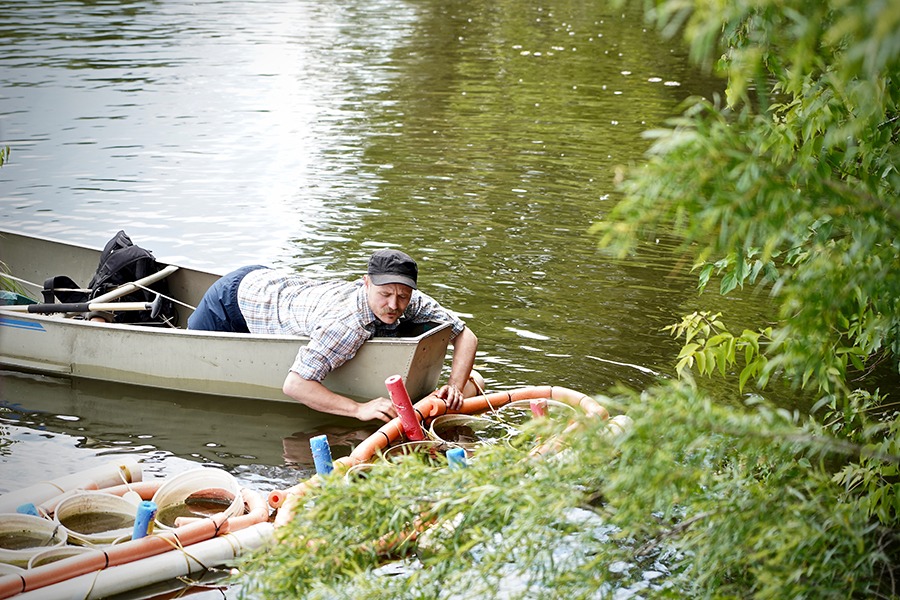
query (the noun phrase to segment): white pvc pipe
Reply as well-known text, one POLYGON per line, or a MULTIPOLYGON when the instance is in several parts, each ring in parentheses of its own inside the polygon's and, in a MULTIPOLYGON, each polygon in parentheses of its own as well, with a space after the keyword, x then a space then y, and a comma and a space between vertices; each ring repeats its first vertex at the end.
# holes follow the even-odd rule
POLYGON ((68 491, 76 489, 92 482, 100 489, 126 483, 140 482, 142 478, 142 472, 141 467, 135 458, 124 457, 115 460, 110 463, 65 476, 49 481, 41 482, 30 487, 0 495, 0 513, 15 513, 17 508, 23 504, 32 503, 37 506, 68 491))
POLYGON ((109 302, 138 290, 142 286, 148 286, 167 277, 179 269, 174 265, 169 265, 158 272, 119 287, 94 299, 93 302, 100 303, 109 302))
POLYGON ((263 547, 273 539, 273 524, 266 522, 188 546, 183 550, 174 550, 155 556, 76 577, 62 582, 17 595, 15 600, 68 600, 75 598, 86 600, 97 600, 144 587, 203 570, 209 567, 220 566, 237 557, 263 547))

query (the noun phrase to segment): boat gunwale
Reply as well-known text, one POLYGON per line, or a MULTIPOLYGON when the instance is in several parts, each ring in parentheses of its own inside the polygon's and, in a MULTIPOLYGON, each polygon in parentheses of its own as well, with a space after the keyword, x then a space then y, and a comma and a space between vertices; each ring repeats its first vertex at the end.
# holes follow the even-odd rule
MULTIPOLYGON (((0 317, 8 319, 20 319, 69 327, 94 327, 154 335, 177 335, 202 338, 221 337, 255 342, 260 341, 305 343, 310 341, 309 336, 286 334, 258 334, 184 329, 179 327, 172 328, 155 325, 147 325, 120 323, 100 323, 80 319, 64 318, 54 315, 7 310, 0 306, 0 317)), ((430 322, 435 325, 417 336, 373 337, 366 340, 365 344, 394 345, 417 345, 420 341, 437 334, 452 326, 452 322, 430 322)))

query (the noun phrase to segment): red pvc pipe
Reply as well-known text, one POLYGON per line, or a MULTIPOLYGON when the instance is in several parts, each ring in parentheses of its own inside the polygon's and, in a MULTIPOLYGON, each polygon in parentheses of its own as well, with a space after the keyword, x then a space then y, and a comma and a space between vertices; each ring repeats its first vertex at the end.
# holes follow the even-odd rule
POLYGON ((385 380, 385 384, 388 389, 392 402, 399 416, 402 428, 406 438, 412 441, 421 441, 426 439, 424 432, 414 410, 407 391, 400 375, 393 375, 385 380))

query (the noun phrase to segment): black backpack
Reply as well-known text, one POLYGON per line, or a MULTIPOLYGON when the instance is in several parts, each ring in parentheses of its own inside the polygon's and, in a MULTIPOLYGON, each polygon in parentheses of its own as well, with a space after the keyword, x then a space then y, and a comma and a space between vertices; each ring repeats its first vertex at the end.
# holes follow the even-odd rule
MULTIPOLYGON (((119 231, 106 245, 102 253, 98 267, 88 286, 89 292, 75 290, 78 286, 68 276, 59 276, 48 279, 44 285, 43 295, 45 303, 52 303, 54 295, 63 303, 88 302, 124 284, 129 283, 153 274, 166 267, 158 263, 150 251, 135 245, 124 231, 119 231)), ((160 311, 155 319, 151 318, 151 311, 118 311, 113 313, 113 323, 166 324, 176 325, 177 314, 171 301, 162 297, 160 311)), ((169 290, 167 282, 163 280, 152 284, 145 289, 141 288, 116 300, 124 302, 152 302, 158 295, 169 296, 169 290)))

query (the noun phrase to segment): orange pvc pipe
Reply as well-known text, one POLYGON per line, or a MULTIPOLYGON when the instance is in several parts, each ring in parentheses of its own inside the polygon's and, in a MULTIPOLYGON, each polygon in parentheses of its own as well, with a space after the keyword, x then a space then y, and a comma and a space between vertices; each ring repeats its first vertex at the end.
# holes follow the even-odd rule
POLYGON ((17 594, 37 589, 91 572, 157 555, 175 548, 188 546, 228 532, 228 524, 224 515, 220 514, 175 530, 163 532, 83 554, 30 569, 22 573, 0 579, 0 599, 5 599, 17 594))
MULTIPOLYGON (((287 489, 273 490, 268 494, 267 501, 268 506, 274 509, 281 508, 287 496, 297 492, 292 490, 300 489, 302 485, 304 494, 306 481, 287 489)), ((345 456, 334 459, 333 463, 335 471, 342 472, 347 470, 352 467, 365 461, 349 456, 345 456)))
MULTIPOLYGON (((593 399, 585 394, 567 388, 556 386, 532 386, 508 391, 490 393, 466 398, 458 412, 465 414, 471 414, 499 408, 513 401, 540 399, 551 399, 566 403, 585 412, 589 416, 598 416, 603 419, 609 419, 608 411, 593 399)), ((415 406, 417 412, 426 420, 445 414, 449 412, 445 401, 431 394, 420 401, 415 406)))
MULTIPOLYGON (((529 452, 529 456, 541 456, 553 452, 558 452, 562 446, 557 436, 553 436, 550 440, 534 448, 529 452)), ((576 429, 580 424, 576 421, 571 423, 563 430, 562 435, 564 435, 576 429)))
POLYGON ((269 506, 263 498, 258 492, 242 487, 241 492, 243 497, 247 512, 243 515, 232 517, 228 520, 228 527, 230 532, 241 530, 259 523, 266 522, 269 518, 269 506))
POLYGON ((563 387, 553 386, 550 398, 559 401, 565 402, 577 408, 581 408, 588 416, 598 416, 602 419, 606 420, 610 417, 607 410, 595 400, 585 394, 563 387))
POLYGON ((305 492, 310 486, 306 486, 300 491, 288 495, 279 509, 274 520, 273 524, 276 529, 289 523, 292 519, 296 510, 300 503, 305 492))
POLYGON ((121 496, 130 491, 134 491, 139 494, 142 500, 151 500, 159 488, 161 488, 165 481, 162 479, 154 480, 125 485, 120 485, 104 489, 103 492, 121 496))
POLYGON ((414 407, 417 413, 422 419, 424 423, 431 418, 447 412, 447 406, 445 401, 432 395, 430 395, 417 402, 414 407))
POLYGON ((350 455, 354 460, 363 462, 372 458, 376 453, 400 437, 402 433, 402 428, 400 422, 400 418, 397 417, 381 427, 353 450, 350 455))
MULTIPOLYGON (((470 414, 496 409, 512 401, 542 399, 551 399, 567 403, 582 410, 588 415, 608 419, 609 415, 605 408, 585 394, 567 388, 556 386, 530 386, 509 391, 484 394, 464 399, 459 413, 470 414)), ((376 454, 398 439, 403 434, 403 427, 399 416, 383 426, 356 447, 347 459, 350 465, 370 461, 376 454)), ((299 503, 299 497, 306 493, 310 484, 317 484, 319 480, 314 476, 311 480, 299 484, 285 490, 273 490, 268 497, 269 506, 280 510, 274 522, 277 527, 290 521, 294 507, 299 503), (293 496, 291 502, 286 504, 287 500, 293 496)), ((432 394, 417 402, 413 408, 418 420, 426 421, 449 412, 445 401, 432 394)), ((542 448, 545 452, 551 448, 546 445, 542 448)))
POLYGON ((267 502, 270 507, 276 509, 280 508, 286 498, 287 494, 287 490, 277 489, 270 492, 267 497, 267 502))
POLYGON ((379 556, 384 557, 390 557, 401 544, 414 541, 425 531, 436 523, 436 519, 434 518, 425 521, 420 517, 414 520, 411 528, 407 531, 399 534, 391 533, 386 534, 374 542, 372 546, 365 549, 373 551, 379 556))
POLYGON ((308 480, 299 483, 289 488, 281 490, 274 490, 268 494, 268 505, 273 508, 280 509, 289 496, 296 495, 303 495, 309 487, 319 484, 319 476, 316 474, 308 480))
POLYGON ((333 460, 334 467, 336 471, 345 471, 363 461, 361 461, 351 456, 343 456, 333 460))
POLYGON ((536 386, 534 387, 530 387, 520 388, 511 392, 511 401, 528 400, 538 398, 550 398, 552 395, 552 386, 536 386))
POLYGON ((514 399, 513 395, 514 391, 503 391, 471 397, 464 400, 461 409, 457 412, 468 414, 478 413, 488 410, 493 410, 505 405, 514 399))

